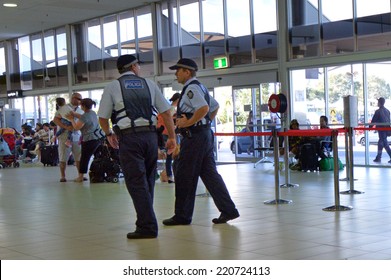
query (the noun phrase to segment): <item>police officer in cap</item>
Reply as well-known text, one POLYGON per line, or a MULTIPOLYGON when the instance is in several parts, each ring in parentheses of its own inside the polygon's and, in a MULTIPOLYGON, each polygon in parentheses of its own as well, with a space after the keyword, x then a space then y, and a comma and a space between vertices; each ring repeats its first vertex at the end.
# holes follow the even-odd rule
POLYGON ((183 58, 178 61, 176 65, 170 67, 171 70, 176 70, 175 74, 178 82, 184 85, 177 107, 177 114, 176 125, 183 137, 179 154, 174 163, 175 189, 175 215, 168 219, 163 220, 163 224, 167 226, 183 225, 187 225, 191 223, 193 214, 197 187, 199 176, 201 178, 214 201, 218 209, 221 213, 219 217, 212 220, 213 223, 220 224, 239 217, 239 213, 231 197, 221 176, 217 171, 213 150, 214 135, 209 125, 216 115, 219 107, 217 101, 210 95, 205 87, 196 78, 197 64, 191 59, 183 58))
POLYGON ((157 113, 161 114, 168 132, 168 138, 166 145, 169 154, 175 149, 176 144, 173 120, 170 113, 170 105, 164 97, 157 85, 153 82, 139 77, 140 66, 136 57, 132 55, 121 55, 117 61, 117 67, 121 76, 106 86, 103 93, 98 114, 101 127, 105 133, 110 144, 114 148, 119 148, 120 163, 124 176, 126 185, 132 199, 137 215, 136 230, 127 234, 127 239, 155 238, 158 234, 158 226, 153 207, 154 191, 158 151, 157 134, 156 129, 157 113), (109 119, 112 119, 114 133, 110 128, 109 119))

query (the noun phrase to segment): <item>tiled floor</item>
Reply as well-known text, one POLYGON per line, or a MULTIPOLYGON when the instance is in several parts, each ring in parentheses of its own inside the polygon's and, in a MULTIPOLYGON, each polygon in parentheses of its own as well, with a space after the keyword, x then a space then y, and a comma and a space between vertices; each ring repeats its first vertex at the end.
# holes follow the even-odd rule
MULTIPOLYGON (((391 259, 391 189, 389 183, 391 168, 355 168, 354 189, 366 193, 351 195, 339 195, 341 205, 354 207, 349 211, 322 211, 323 208, 335 205, 333 172, 311 173, 291 172, 291 183, 299 183, 299 188, 279 188, 280 199, 292 200, 292 204, 268 205, 263 202, 276 199, 274 168, 271 163, 260 164, 255 168, 250 163, 219 165, 219 169, 242 216, 226 225, 213 225, 211 219, 219 215, 211 197, 197 197, 193 222, 191 226, 164 227, 160 221, 173 215, 174 195, 174 185, 157 182, 156 187, 155 209, 160 225, 159 238, 150 240, 126 240, 126 233, 134 230, 135 214, 132 203, 122 180, 118 183, 91 184, 87 182, 81 183, 58 183, 59 171, 57 167, 46 167, 35 165, 0 170, 0 259, 89 259, 118 260, 131 259, 148 260, 171 259, 217 260, 226 259, 255 260, 290 260, 391 259)), ((339 182, 340 191, 349 189, 349 182, 339 182)), ((68 180, 76 176, 75 168, 70 166, 68 180)), ((197 192, 204 193, 205 189, 201 182, 197 192)), ((346 171, 341 171, 340 178, 346 178, 346 171)), ((285 182, 282 175, 279 182, 285 182)))

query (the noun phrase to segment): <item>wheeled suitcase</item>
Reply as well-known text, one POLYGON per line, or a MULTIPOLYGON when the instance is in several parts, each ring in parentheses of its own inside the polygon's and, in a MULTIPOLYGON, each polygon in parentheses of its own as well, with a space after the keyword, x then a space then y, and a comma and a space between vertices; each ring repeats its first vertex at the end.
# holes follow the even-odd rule
POLYGON ((49 145, 41 148, 41 163, 45 166, 57 166, 57 165, 59 161, 58 149, 58 145, 49 145))
POLYGON ((311 143, 306 143, 301 146, 300 152, 300 156, 301 170, 304 171, 318 171, 318 155, 317 153, 315 144, 311 143))

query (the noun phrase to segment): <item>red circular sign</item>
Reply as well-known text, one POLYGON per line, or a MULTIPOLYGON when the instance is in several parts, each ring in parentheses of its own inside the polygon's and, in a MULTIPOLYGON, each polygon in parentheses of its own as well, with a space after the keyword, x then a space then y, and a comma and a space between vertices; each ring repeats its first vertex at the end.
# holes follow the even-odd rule
POLYGON ((273 113, 283 113, 286 111, 287 107, 287 100, 284 94, 272 94, 269 99, 268 102, 269 110, 273 113))

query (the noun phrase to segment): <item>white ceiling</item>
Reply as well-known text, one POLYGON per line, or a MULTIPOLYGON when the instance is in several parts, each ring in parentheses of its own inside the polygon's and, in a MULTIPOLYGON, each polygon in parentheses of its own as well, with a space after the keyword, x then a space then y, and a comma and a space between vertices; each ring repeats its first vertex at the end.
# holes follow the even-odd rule
POLYGON ((36 32, 62 26, 68 23, 74 23, 89 19, 114 13, 132 8, 139 7, 149 3, 156 2, 156 0, 0 0, 0 41, 19 37, 36 32), (3 7, 3 3, 18 3, 18 8, 9 8, 3 7))

